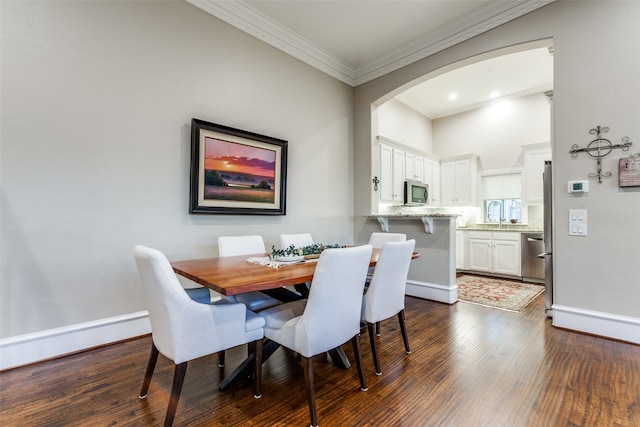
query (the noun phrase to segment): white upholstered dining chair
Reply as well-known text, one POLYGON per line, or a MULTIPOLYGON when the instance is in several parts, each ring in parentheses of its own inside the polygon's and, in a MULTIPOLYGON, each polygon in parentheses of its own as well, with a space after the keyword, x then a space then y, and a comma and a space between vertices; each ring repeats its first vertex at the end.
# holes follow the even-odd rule
POLYGON ((415 244, 415 239, 402 242, 388 242, 383 246, 370 283, 362 300, 362 319, 367 325, 376 376, 381 374, 380 366, 374 332, 374 324, 378 331, 380 322, 396 315, 400 324, 400 329, 404 343, 406 354, 411 352, 406 329, 404 312, 405 304, 405 294, 406 282, 415 244))
MULTIPOLYGON (((282 249, 288 248, 293 245, 295 249, 296 248, 303 248, 314 244, 314 243, 311 233, 301 233, 297 234, 280 234, 280 245, 282 249)), ((302 297, 307 298, 309 294, 310 282, 293 285, 295 289, 302 297)))
POLYGON ((145 375, 139 397, 146 398, 159 353, 172 360, 175 365, 173 384, 164 423, 165 427, 172 425, 186 372, 188 362, 194 359, 247 343, 252 347, 254 378, 253 392, 255 397, 261 397, 262 341, 264 334, 264 319, 249 310, 242 304, 229 303, 216 305, 201 304, 188 297, 177 278, 165 256, 160 251, 139 245, 134 247, 134 254, 142 285, 151 324, 152 346, 145 375))
MULTIPOLYGON (((258 254, 263 254, 266 252, 263 237, 259 235, 245 235, 241 236, 218 236, 218 246, 219 256, 223 257, 258 254)), ((251 292, 225 297, 226 301, 241 303, 245 305, 249 310, 255 312, 278 305, 281 301, 262 292, 251 292)), ((225 362, 225 351, 219 352, 219 366, 224 368, 225 362)))
POLYGON ((307 233, 300 233, 298 234, 280 234, 280 240, 281 248, 284 249, 289 247, 292 245, 296 248, 301 248, 315 244, 311 234, 307 233))
POLYGON ((185 288, 185 291, 190 298, 195 301, 204 304, 211 304, 211 294, 208 288, 204 287, 198 287, 196 288, 185 288))
POLYGON ((259 313, 265 320, 265 337, 302 355, 310 417, 312 426, 318 426, 312 364, 312 357, 338 347, 351 340, 356 361, 362 391, 366 390, 366 383, 363 372, 359 345, 360 317, 364 282, 372 251, 370 244, 356 247, 326 249, 320 256, 313 278, 308 299, 286 303, 263 311, 259 313))
POLYGON ((406 234, 400 233, 376 232, 372 232, 368 244, 372 245, 373 248, 378 249, 382 249, 385 243, 390 242, 397 242, 406 241, 406 234))
MULTIPOLYGON (((262 236, 258 235, 247 235, 243 236, 218 236, 218 248, 220 257, 259 254, 263 255, 266 251, 262 236)), ((282 302, 261 292, 250 292, 227 298, 235 302, 239 302, 245 304, 247 308, 253 311, 259 311, 279 304, 282 302)))
MULTIPOLYGON (((406 234, 400 233, 378 232, 372 232, 368 244, 372 245, 373 249, 382 249, 385 243, 390 242, 399 242, 406 241, 406 234)), ((367 275, 366 286, 368 287, 375 267, 370 267, 367 275)), ((379 335, 380 333, 379 329, 379 325, 377 325, 376 330, 376 334, 379 335)))

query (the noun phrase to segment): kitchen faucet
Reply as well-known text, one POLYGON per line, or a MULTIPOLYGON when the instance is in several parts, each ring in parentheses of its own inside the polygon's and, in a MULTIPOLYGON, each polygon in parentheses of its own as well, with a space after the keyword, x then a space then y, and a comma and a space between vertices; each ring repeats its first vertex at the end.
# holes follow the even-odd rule
POLYGON ((488 204, 487 209, 489 212, 494 204, 497 204, 499 207, 499 226, 500 230, 502 227, 502 223, 504 219, 502 215, 502 209, 503 207, 501 202, 496 200, 493 201, 488 204))

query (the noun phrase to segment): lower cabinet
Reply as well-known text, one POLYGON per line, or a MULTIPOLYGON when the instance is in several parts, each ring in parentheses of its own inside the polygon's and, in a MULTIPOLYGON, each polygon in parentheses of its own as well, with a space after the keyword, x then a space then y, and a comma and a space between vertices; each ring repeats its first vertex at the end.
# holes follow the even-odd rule
POLYGON ((456 230, 456 270, 462 270, 466 269, 465 262, 465 236, 464 231, 456 230))
POLYGON ((512 276, 521 276, 520 232, 496 232, 474 231, 467 231, 466 250, 467 248, 466 270, 512 276))

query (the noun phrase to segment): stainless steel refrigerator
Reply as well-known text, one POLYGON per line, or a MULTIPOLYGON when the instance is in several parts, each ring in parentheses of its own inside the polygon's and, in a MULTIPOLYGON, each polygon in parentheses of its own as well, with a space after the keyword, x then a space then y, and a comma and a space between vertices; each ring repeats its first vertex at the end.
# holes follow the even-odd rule
POLYGON ((552 196, 552 180, 551 161, 545 161, 544 165, 543 180, 543 192, 544 214, 543 216, 544 226, 543 240, 544 244, 544 252, 538 256, 544 259, 545 293, 545 312, 549 317, 553 317, 552 304, 553 306, 553 269, 552 246, 553 237, 552 232, 553 215, 552 196))

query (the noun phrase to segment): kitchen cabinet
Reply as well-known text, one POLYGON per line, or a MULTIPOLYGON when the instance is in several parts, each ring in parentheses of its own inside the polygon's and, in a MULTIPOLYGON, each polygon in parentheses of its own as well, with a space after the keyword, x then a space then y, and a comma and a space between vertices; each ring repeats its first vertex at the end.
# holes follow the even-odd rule
POLYGON ((385 144, 380 144, 380 201, 393 202, 401 205, 404 201, 404 187, 403 187, 405 176, 405 151, 399 149, 385 144))
POLYGON ((380 201, 396 205, 404 203, 404 180, 417 181, 429 185, 429 205, 436 206, 440 204, 441 187, 440 162, 426 153, 411 149, 390 139, 378 136, 380 144, 380 170, 379 197, 380 201))
POLYGON ((413 153, 407 152, 405 154, 405 176, 407 180, 412 180, 424 183, 424 157, 413 153))
POLYGON ((416 180, 420 182, 424 183, 424 157, 417 155, 416 154, 414 161, 414 167, 416 174, 416 180))
POLYGON ((525 146, 524 151, 524 203, 530 205, 541 205, 543 202, 543 180, 542 176, 544 168, 544 164, 545 160, 551 160, 551 147, 547 144, 536 144, 525 146))
POLYGON ((464 231, 456 230, 456 270, 465 270, 465 235, 464 231))
POLYGON ((467 231, 467 237, 466 246, 468 258, 466 268, 471 271, 496 274, 498 275, 521 276, 520 233, 515 232, 467 231))
POLYGON ((433 185, 432 196, 431 200, 433 205, 439 205, 441 200, 441 166, 439 161, 433 161, 433 185))
POLYGON ((488 237, 468 237, 466 246, 469 254, 468 259, 467 268, 471 271, 491 273, 491 250, 492 242, 489 233, 488 237))
POLYGON ((477 155, 472 154, 441 160, 441 205, 446 206, 471 206, 475 205, 477 181, 477 155))
POLYGON ((426 158, 424 158, 424 180, 423 182, 429 186, 429 195, 430 199, 429 204, 432 206, 436 206, 440 204, 440 162, 437 160, 426 158))

